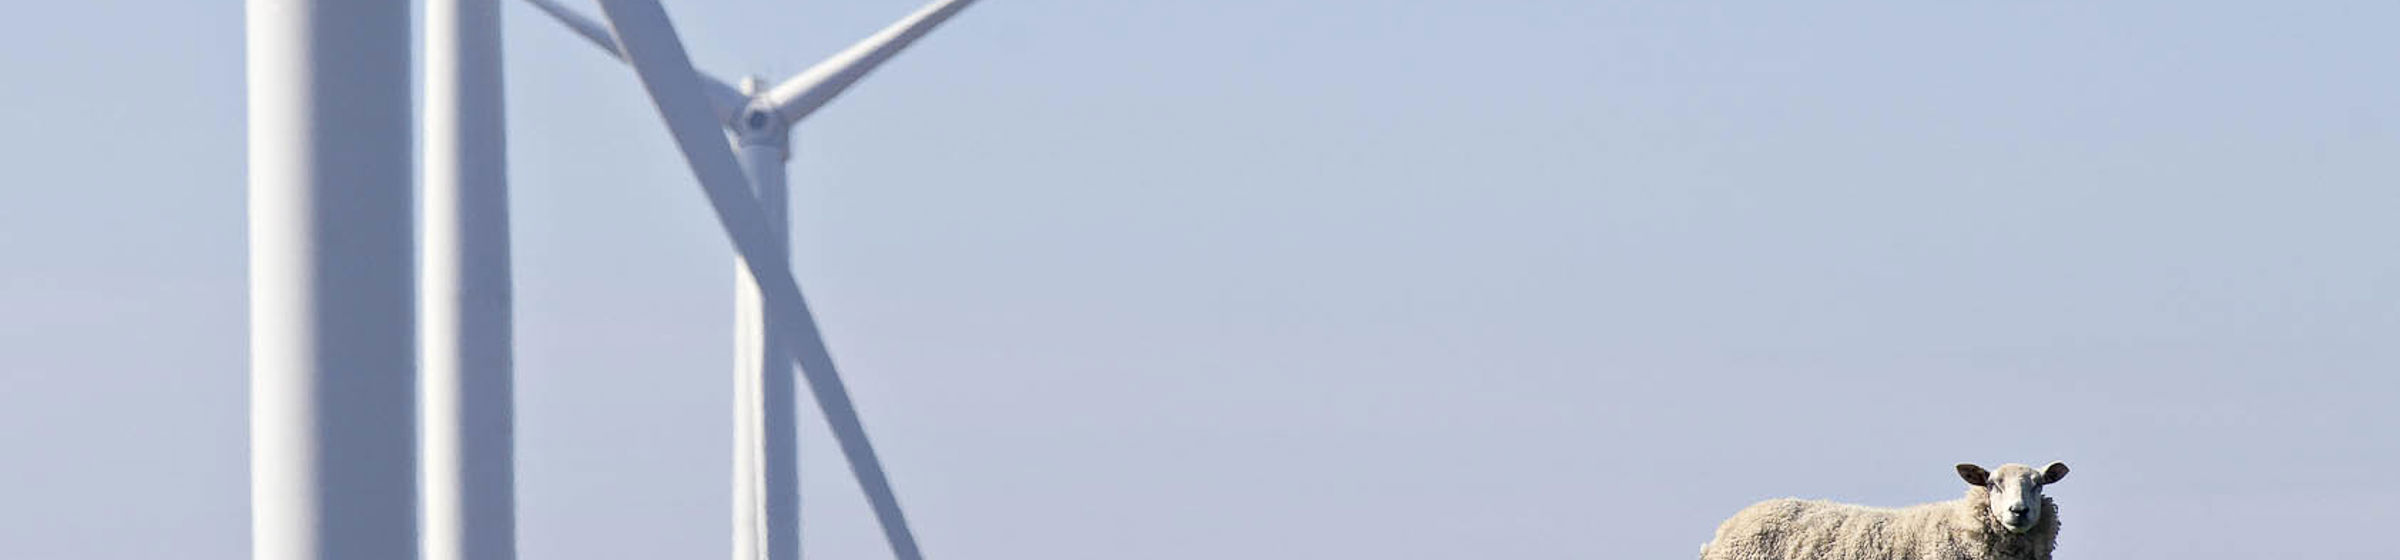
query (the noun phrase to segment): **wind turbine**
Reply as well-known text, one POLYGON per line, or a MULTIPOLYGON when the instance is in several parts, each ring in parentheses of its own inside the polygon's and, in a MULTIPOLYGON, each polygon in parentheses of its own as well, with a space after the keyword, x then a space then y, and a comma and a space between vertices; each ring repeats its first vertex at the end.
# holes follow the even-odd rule
POLYGON ((549 0, 528 0, 596 45, 632 65, 735 246, 739 268, 736 289, 736 411, 734 559, 797 559, 797 440, 789 362, 796 361, 899 559, 922 557, 788 265, 785 169, 791 127, 974 0, 937 0, 858 43, 769 89, 753 78, 736 87, 696 72, 664 12, 655 0, 600 0, 608 29, 549 0))

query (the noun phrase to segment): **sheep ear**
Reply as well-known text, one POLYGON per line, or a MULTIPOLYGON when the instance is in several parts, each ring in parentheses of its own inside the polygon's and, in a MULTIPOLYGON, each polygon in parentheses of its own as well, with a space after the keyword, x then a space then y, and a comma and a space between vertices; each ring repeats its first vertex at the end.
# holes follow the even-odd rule
POLYGON ((2055 483, 2061 480, 2068 474, 2069 470, 2067 466, 2062 462, 2053 462, 2044 467, 2042 483, 2046 485, 2055 483))
POLYGON ((1980 487, 1989 485, 1989 473, 1982 467, 1969 463, 1956 464, 1956 471, 1967 484, 1980 487))

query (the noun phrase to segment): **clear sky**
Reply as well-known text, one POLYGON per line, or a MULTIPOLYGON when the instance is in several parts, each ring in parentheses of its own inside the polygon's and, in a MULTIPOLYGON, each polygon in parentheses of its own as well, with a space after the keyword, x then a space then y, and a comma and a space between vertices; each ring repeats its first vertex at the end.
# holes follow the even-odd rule
MULTIPOLYGON (((1791 495, 1891 505, 1956 497, 1953 462, 2067 462, 2060 558, 2209 559, 2384 556, 2400 503, 2400 83, 2400 2, 1776 2, 984 0, 801 126, 793 169, 799 272, 926 550, 937 558, 1692 558, 1720 520, 1754 500, 1791 495)), ((243 21, 237 2, 94 1, 18 5, 0 42, 0 162, 0 555, 16 558, 243 558, 247 557, 243 21)), ((722 558, 728 545, 731 253, 631 73, 526 6, 511 1, 504 14, 517 273, 521 550, 526 558, 722 558)), ((914 8, 912 0, 670 2, 669 9, 701 67, 720 76, 787 76, 914 8)), ((805 549, 818 558, 872 558, 886 553, 811 408, 803 417, 805 549)))

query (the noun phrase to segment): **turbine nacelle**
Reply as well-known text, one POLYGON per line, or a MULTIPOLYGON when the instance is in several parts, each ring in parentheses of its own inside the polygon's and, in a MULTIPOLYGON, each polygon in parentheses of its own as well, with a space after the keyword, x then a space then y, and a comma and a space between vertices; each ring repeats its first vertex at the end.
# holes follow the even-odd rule
POLYGON ((739 82, 738 91, 748 97, 748 102, 725 123, 727 129, 734 137, 737 144, 743 146, 767 146, 787 150, 784 157, 788 159, 788 145, 789 131, 794 122, 786 118, 778 110, 770 97, 768 88, 763 78, 754 75, 746 76, 739 82))

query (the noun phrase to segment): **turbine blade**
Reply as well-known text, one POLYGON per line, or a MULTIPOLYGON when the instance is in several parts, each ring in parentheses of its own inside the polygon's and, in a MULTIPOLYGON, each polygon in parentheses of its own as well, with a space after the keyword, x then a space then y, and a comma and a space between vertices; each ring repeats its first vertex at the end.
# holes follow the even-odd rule
POLYGON ((794 122, 821 107, 881 64, 966 7, 975 0, 937 0, 867 38, 774 87, 767 95, 769 101, 787 122, 794 122))
POLYGON ((759 264, 784 262, 771 257, 773 233, 722 133, 708 123, 705 102, 689 60, 662 8, 653 0, 602 0, 602 7, 629 59, 698 180, 713 209, 759 286, 768 317, 782 328, 770 329, 793 354, 839 444, 876 513, 896 556, 904 560, 921 560, 921 554, 847 392, 839 378, 805 300, 788 268, 759 264))
POLYGON ((622 53, 608 28, 552 0, 526 0, 531 4, 603 50, 622 59, 622 53))
MULTIPOLYGON (((625 60, 625 56, 609 28, 552 0, 525 0, 533 5, 593 44, 621 61, 625 60)), ((748 103, 748 97, 736 87, 716 78, 694 72, 703 83, 704 94, 709 98, 713 114, 720 125, 732 126, 739 113, 748 103)))

